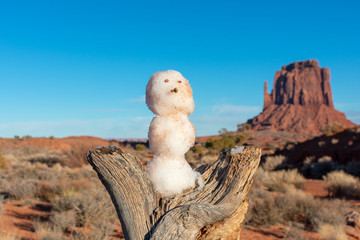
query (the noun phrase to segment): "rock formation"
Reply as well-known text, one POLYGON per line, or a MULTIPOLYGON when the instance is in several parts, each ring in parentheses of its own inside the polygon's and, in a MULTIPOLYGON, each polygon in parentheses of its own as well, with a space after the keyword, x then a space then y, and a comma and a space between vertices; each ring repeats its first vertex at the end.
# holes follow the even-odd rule
POLYGON ((252 119, 248 120, 248 123, 252 124, 253 129, 257 130, 268 129, 279 131, 285 131, 299 133, 319 134, 326 125, 337 123, 346 128, 355 126, 355 124, 348 120, 345 115, 334 108, 330 83, 330 72, 328 68, 320 68, 317 60, 309 60, 292 63, 286 66, 283 66, 281 70, 276 72, 272 91, 270 95, 267 90, 267 82, 265 82, 264 91, 264 104, 262 113, 252 119))

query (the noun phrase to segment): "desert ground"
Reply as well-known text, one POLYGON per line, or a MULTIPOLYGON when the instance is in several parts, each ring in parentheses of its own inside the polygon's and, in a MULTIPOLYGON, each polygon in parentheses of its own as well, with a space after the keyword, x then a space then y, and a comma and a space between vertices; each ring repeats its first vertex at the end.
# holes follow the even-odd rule
MULTIPOLYGON (((249 145, 262 148, 263 154, 261 163, 254 178, 254 183, 248 196, 250 204, 241 235, 243 239, 360 239, 360 214, 360 161, 350 161, 336 156, 335 152, 341 152, 343 156, 359 156, 360 128, 342 129, 327 132, 320 136, 305 140, 292 134, 267 131, 253 131, 245 125, 240 131, 233 132, 221 131, 220 135, 197 138, 196 144, 185 156, 194 169, 204 164, 210 164, 217 159, 219 152, 225 148, 230 148, 236 145, 249 145), (294 150, 303 157, 294 159, 293 154, 294 150), (314 150, 304 154, 303 148, 314 150), (327 148, 321 147, 328 144, 327 148)), ((34 138, 27 136, 22 138, 0 139, 1 154, 0 203, 0 239, 124 239, 120 224, 109 196, 94 171, 86 161, 86 152, 98 146, 115 145, 141 159, 145 168, 147 162, 151 160, 152 154, 146 142, 107 140, 91 137, 47 138, 34 138)))

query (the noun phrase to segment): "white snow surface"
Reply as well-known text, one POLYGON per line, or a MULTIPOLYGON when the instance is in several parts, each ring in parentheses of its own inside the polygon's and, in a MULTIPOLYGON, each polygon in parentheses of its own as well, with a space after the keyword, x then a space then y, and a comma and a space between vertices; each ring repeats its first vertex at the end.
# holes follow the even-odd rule
POLYGON ((154 73, 151 77, 146 87, 146 103, 151 111, 155 114, 160 115, 167 115, 179 112, 183 113, 188 115, 193 113, 194 109, 194 103, 192 94, 192 90, 188 81, 188 80, 183 77, 181 73, 173 70, 167 70, 154 73))
POLYGON ((235 146, 235 147, 231 149, 230 154, 233 155, 240 153, 244 150, 245 147, 243 146, 235 146))
POLYGON ((149 139, 150 147, 154 154, 153 159, 147 164, 147 172, 157 191, 167 197, 170 197, 180 193, 187 188, 194 187, 197 179, 200 187, 202 183, 201 177, 197 172, 192 169, 185 159, 184 154, 194 145, 195 139, 195 129, 188 117, 194 110, 194 103, 192 94, 192 90, 188 81, 179 72, 172 70, 167 71, 157 72, 152 75, 146 87, 146 102, 150 110, 157 115, 151 121, 148 135, 149 139))
POLYGON ((192 169, 185 159, 181 156, 177 158, 161 157, 154 156, 154 158, 148 163, 147 168, 147 172, 149 176, 157 191, 161 193, 164 197, 171 197, 175 195, 180 194, 184 189, 195 187, 195 181, 198 177, 197 172, 193 171, 192 169))

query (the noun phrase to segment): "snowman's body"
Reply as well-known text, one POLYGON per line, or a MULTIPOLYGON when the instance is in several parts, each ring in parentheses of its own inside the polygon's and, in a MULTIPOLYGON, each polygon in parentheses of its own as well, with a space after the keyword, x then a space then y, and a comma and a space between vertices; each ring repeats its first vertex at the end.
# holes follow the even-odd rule
POLYGON ((148 135, 150 144, 150 148, 153 152, 154 156, 147 166, 147 172, 157 191, 168 197, 181 193, 185 189, 195 186, 196 180, 199 180, 199 185, 202 185, 200 174, 192 170, 192 169, 185 159, 184 154, 194 145, 195 139, 195 129, 187 116, 194 111, 194 105, 191 88, 187 80, 178 71, 168 70, 169 71, 157 72, 150 79, 146 89, 146 101, 148 106, 156 115, 151 122, 148 135))
POLYGON ((159 115, 154 117, 150 125, 149 132, 149 139, 153 139, 156 141, 150 141, 150 148, 158 155, 169 155, 182 156, 194 145, 195 141, 195 129, 187 116, 189 115, 177 113, 179 114, 165 115, 159 115))

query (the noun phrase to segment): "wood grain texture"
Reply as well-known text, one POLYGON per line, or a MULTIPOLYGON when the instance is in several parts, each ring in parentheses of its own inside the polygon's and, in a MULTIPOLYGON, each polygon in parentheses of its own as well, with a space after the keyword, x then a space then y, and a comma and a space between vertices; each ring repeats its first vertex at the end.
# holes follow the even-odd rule
POLYGON ((230 239, 238 239, 242 223, 247 210, 247 202, 245 198, 252 184, 252 178, 259 164, 261 153, 260 148, 246 147, 241 153, 231 154, 231 150, 224 150, 213 164, 208 166, 202 166, 197 169, 201 174, 205 185, 201 190, 198 186, 192 189, 187 189, 183 193, 171 198, 165 198, 156 192, 139 159, 112 146, 88 152, 88 160, 96 172, 109 193, 121 222, 126 239, 134 240, 151 239, 227 239, 220 236, 237 236, 230 239), (229 235, 223 235, 224 231, 229 235))

